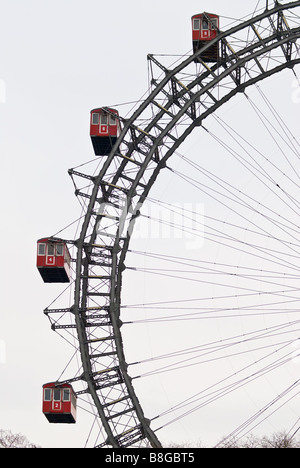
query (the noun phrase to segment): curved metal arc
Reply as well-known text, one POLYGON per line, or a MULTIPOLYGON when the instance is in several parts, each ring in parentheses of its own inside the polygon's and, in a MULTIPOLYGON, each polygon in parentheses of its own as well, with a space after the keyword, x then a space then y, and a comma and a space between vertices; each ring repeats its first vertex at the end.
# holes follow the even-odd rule
MULTIPOLYGON (((198 53, 186 60, 173 70, 169 72, 134 114, 126 123, 116 144, 103 166, 95 181, 90 201, 79 239, 77 242, 78 250, 76 269, 75 302, 74 309, 80 345, 80 349, 85 376, 91 393, 108 436, 109 442, 114 446, 119 446, 113 435, 105 416, 93 383, 91 364, 89 360, 86 332, 80 316, 81 284, 80 278, 83 265, 83 251, 87 230, 90 223, 93 210, 97 197, 100 184, 117 151, 117 149, 135 120, 147 107, 168 82, 194 60, 198 53)), ((131 236, 127 236, 119 259, 118 256, 120 237, 116 238, 113 251, 113 264, 112 275, 113 281, 111 291, 111 314, 113 321, 113 327, 117 340, 118 356, 128 390, 136 408, 137 414, 144 428, 144 432, 150 441, 152 437, 152 444, 159 444, 154 433, 150 430, 148 422, 145 418, 141 407, 133 389, 130 377, 127 372, 127 366, 123 350, 122 339, 118 321, 120 310, 120 299, 122 279, 122 269, 131 236)), ((135 180, 128 194, 128 201, 132 201, 134 191, 154 153, 155 149, 161 142, 163 138, 174 126, 192 103, 211 87, 216 85, 222 78, 215 77, 209 85, 193 95, 183 108, 178 113, 175 120, 170 123, 157 138, 135 180)), ((141 202, 145 199, 164 163, 196 126, 201 124, 202 120, 242 89, 237 87, 227 96, 205 114, 196 119, 169 151, 156 167, 146 189, 140 198, 141 202)), ((268 14, 262 14, 220 35, 218 40, 242 29, 257 21, 286 8, 293 8, 300 5, 300 1, 276 7, 272 10, 268 10, 268 14)), ((229 68, 219 76, 226 77, 233 68, 229 68)), ((270 71, 265 75, 260 75, 260 80, 275 72, 270 71)), ((247 84, 243 83, 243 89, 255 82, 253 80, 247 84)), ((279 69, 286 68, 288 63, 284 63, 279 69)), ((237 62, 232 67, 240 66, 242 62, 237 62)), ((282 43, 288 40, 283 38, 282 43)), ((265 48, 260 53, 266 52, 265 48)), ((270 50, 276 46, 270 46, 270 50)), ((292 63, 299 63, 298 60, 292 63)))
MULTIPOLYGON (((75 299, 73 309, 74 312, 80 346, 80 351, 84 373, 84 379, 87 383, 89 391, 97 408, 101 420, 108 437, 107 443, 114 447, 120 447, 119 443, 113 434, 104 412, 95 388, 87 343, 88 339, 81 316, 80 309, 82 308, 80 303, 81 299, 81 273, 83 265, 83 256, 86 233, 89 225, 93 209, 98 193, 99 186, 102 179, 102 174, 100 174, 95 181, 92 193, 87 214, 82 227, 80 238, 77 242, 78 251, 76 265, 75 299)), ((110 316, 111 316, 114 333, 117 344, 117 350, 119 362, 128 391, 143 429, 145 435, 153 447, 158 448, 162 446, 156 436, 149 426, 149 422, 145 417, 141 406, 133 388, 132 383, 127 371, 127 366, 123 352, 122 339, 118 319, 120 314, 116 313, 115 302, 112 294, 111 299, 110 316)), ((116 263, 116 255, 113 256, 111 291, 114 291, 114 282, 116 263)), ((114 251, 115 254, 118 250, 118 244, 114 251)))
POLYGON ((88 339, 81 315, 80 308, 80 280, 77 279, 81 277, 82 263, 82 258, 83 246, 77 245, 78 249, 76 268, 76 275, 75 294, 73 310, 77 331, 79 343, 79 347, 83 369, 83 379, 87 384, 89 393, 90 393, 98 412, 100 418, 108 438, 109 444, 113 447, 117 448, 119 445, 114 436, 101 404, 100 403, 94 383, 93 376, 92 378, 93 372, 89 356, 89 352, 87 343, 88 339))
MULTIPOLYGON (((280 41, 258 50, 247 56, 242 58, 237 62, 233 64, 219 75, 215 77, 212 81, 191 96, 189 100, 180 110, 169 124, 162 131, 153 144, 153 146, 138 173, 130 189, 129 195, 134 192, 144 172, 156 149, 160 146, 163 139, 174 127, 183 115, 184 116, 193 103, 198 101, 200 97, 231 74, 237 67, 240 67, 263 54, 283 45, 291 38, 285 38, 280 41)), ((295 60, 283 64, 275 69, 264 72, 258 75, 256 79, 252 79, 247 82, 243 82, 241 85, 234 88, 232 92, 225 96, 220 100, 218 105, 214 105, 206 112, 201 115, 192 122, 190 126, 192 129, 196 126, 201 125, 202 120, 212 113, 219 107, 227 101, 234 95, 245 90, 245 88, 283 69, 283 68, 292 67, 297 64, 300 60, 295 60)), ((300 38, 300 27, 297 33, 294 33, 293 38, 300 38)), ((176 142, 182 143, 183 139, 179 137, 176 142)))
MULTIPOLYGON (((120 145, 123 141, 130 128, 133 124, 148 106, 162 90, 168 82, 190 64, 212 45, 225 39, 233 34, 243 30, 263 19, 267 18, 280 11, 289 9, 293 9, 300 6, 300 0, 288 3, 283 5, 279 4, 272 9, 264 12, 226 31, 220 33, 216 38, 211 41, 200 50, 186 59, 173 69, 166 72, 166 76, 159 82, 155 88, 126 122, 117 141, 101 171, 102 177, 106 172, 120 145)), ((215 71, 221 64, 217 64, 210 70, 215 71)))
MULTIPOLYGON (((300 63, 300 59, 297 59, 290 62, 289 64, 285 63, 254 78, 250 79, 240 87, 235 88, 214 105, 205 113, 200 116, 189 126, 181 137, 177 140, 157 166, 144 192, 139 199, 138 205, 142 207, 142 205, 161 170, 166 164, 166 162, 193 130, 197 126, 201 125, 202 121, 238 93, 245 90, 248 87, 272 75, 281 71, 289 66, 293 66, 300 63)), ((121 293, 122 277, 122 273, 125 268, 125 260, 129 245, 132 230, 127 236, 126 240, 123 247, 117 271, 118 271, 118 278, 116 290, 119 297, 121 293)), ((201 90, 199 93, 195 93, 193 97, 180 112, 180 116, 176 116, 176 121, 186 112, 193 100, 197 100, 200 94, 205 91, 201 90)), ((149 153, 148 163, 156 149, 164 135, 161 135, 154 145, 152 149, 149 153)), ((142 175, 141 171, 139 177, 137 177, 131 189, 133 192, 138 182, 142 175)), ((168 133, 176 123, 176 122, 169 123, 169 128, 165 129, 164 133, 168 133)), ((252 60, 254 56, 258 56, 265 51, 256 52, 251 56, 247 58, 252 60)), ((286 41, 284 39, 275 45, 278 47, 286 41)), ((223 76, 228 76, 232 70, 228 69, 223 76)), ((134 213, 131 223, 131 227, 135 221, 136 217, 134 213)), ((220 81, 221 77, 216 77, 215 82, 220 81)), ((269 46, 269 50, 273 50, 275 46, 269 46)), ((297 36, 300 37, 300 31, 297 36)), ((246 58, 242 61, 245 62, 246 58)), ((120 310, 116 313, 119 314, 120 310)))
MULTIPOLYGON (((291 66, 294 66, 300 63, 300 58, 291 61, 289 64, 285 63, 274 68, 254 78, 249 79, 248 82, 244 82, 242 86, 235 88, 222 98, 204 113, 196 119, 190 125, 181 136, 168 151, 157 166, 152 175, 145 190, 138 201, 138 206, 141 207, 157 178, 162 168, 166 167, 166 162, 183 142, 192 132, 197 127, 201 126, 203 120, 205 120, 209 115, 213 114, 216 110, 227 102, 233 97, 240 92, 244 92, 245 89, 291 66)), ((125 259, 129 246, 132 230, 132 228, 128 233, 121 256, 119 268, 122 272, 125 268, 125 259)), ((131 227, 135 222, 135 216, 132 216, 131 227)), ((298 37, 300 37, 300 33, 299 31, 298 37)), ((121 280, 121 274, 120 276, 120 282, 121 280)))
POLYGON ((150 427, 150 421, 145 416, 142 408, 133 386, 131 377, 129 376, 127 368, 128 366, 125 357, 121 333, 118 321, 120 314, 120 297, 121 285, 118 273, 120 271, 119 264, 116 252, 113 250, 113 274, 112 276, 113 280, 111 290, 112 291, 111 298, 111 305, 110 314, 112 321, 116 342, 117 353, 119 360, 120 369, 122 370, 124 381, 126 385, 130 396, 135 408, 136 413, 143 429, 143 432, 153 448, 161 448, 162 446, 156 435, 150 427))
MULTIPOLYGON (((149 104, 163 88, 171 78, 179 73, 190 64, 212 45, 250 26, 263 19, 267 18, 280 11, 295 8, 300 5, 300 0, 282 5, 279 4, 271 10, 268 10, 230 29, 220 33, 220 34, 197 52, 186 59, 173 69, 168 71, 163 79, 151 93, 148 97, 134 113, 125 126, 123 131, 119 139, 121 143, 131 124, 136 120, 149 104)), ((215 65, 214 69, 218 68, 220 65, 215 65)))
MULTIPOLYGON (((220 33, 216 38, 211 41, 200 50, 186 59, 173 69, 168 71, 163 79, 142 103, 129 119, 124 120, 124 125, 119 137, 106 161, 103 166, 97 179, 101 181, 112 161, 120 145, 123 141, 130 128, 142 113, 171 79, 179 73, 190 64, 203 52, 213 44, 218 42, 223 39, 244 29, 261 20, 273 15, 273 14, 283 10, 295 8, 300 5, 300 0, 295 1, 297 2, 290 2, 284 5, 278 5, 272 9, 258 15, 226 31, 220 33)), ((219 67, 219 65, 215 65, 212 69, 213 70, 219 67)), ((83 237, 81 233, 80 238, 83 237)))

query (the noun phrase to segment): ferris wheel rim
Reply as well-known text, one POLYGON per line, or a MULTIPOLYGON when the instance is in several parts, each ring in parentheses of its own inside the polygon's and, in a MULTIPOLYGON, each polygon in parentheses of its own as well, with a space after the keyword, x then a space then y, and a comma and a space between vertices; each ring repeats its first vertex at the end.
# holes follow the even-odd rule
MULTIPOLYGON (((86 302, 88 294, 83 289, 82 285, 87 288, 89 283, 86 279, 84 284, 81 276, 84 268, 84 259, 87 251, 91 250, 95 239, 95 228, 87 242, 87 231, 93 215, 93 211, 104 176, 122 143, 130 130, 137 131, 136 141, 132 142, 128 152, 130 158, 136 144, 143 139, 143 134, 134 123, 146 108, 151 105, 157 94, 186 67, 192 63, 201 53, 197 53, 184 60, 173 70, 169 70, 164 78, 149 96, 124 124, 121 134, 103 165, 98 175, 93 178, 93 189, 82 227, 80 236, 76 241, 77 253, 75 289, 73 310, 80 347, 80 353, 84 371, 82 378, 87 384, 89 391, 96 406, 107 436, 106 444, 115 447, 129 446, 134 439, 124 437, 121 441, 111 428, 110 422, 99 399, 94 379, 95 375, 88 350, 88 338, 82 318, 82 304, 86 302)), ((125 259, 129 246, 131 234, 127 234, 126 238, 122 240, 122 248, 120 254, 120 229, 118 229, 116 239, 110 249, 112 261, 110 304, 110 314, 119 364, 130 399, 140 424, 140 432, 138 436, 144 438, 154 447, 160 447, 161 445, 156 435, 150 427, 150 423, 144 415, 143 410, 135 393, 127 368, 122 339, 119 307, 121 298, 122 276, 125 266, 125 259)), ((248 54, 241 52, 235 62, 231 56, 223 73, 213 78, 209 84, 196 93, 192 93, 192 86, 187 86, 187 90, 180 90, 179 95, 184 96, 188 95, 188 99, 176 116, 176 122, 171 121, 150 149, 146 158, 147 164, 139 169, 138 176, 132 183, 126 194, 128 213, 138 185, 148 164, 153 158, 164 137, 170 134, 177 121, 189 111, 194 102, 224 79, 234 74, 237 69, 251 60, 257 59, 266 52, 271 52, 275 49, 300 38, 300 27, 266 46, 262 44, 251 51, 248 46, 244 47, 248 54)), ((195 118, 182 135, 158 162, 143 191, 139 195, 137 205, 141 206, 162 169, 166 166, 166 162, 192 131, 201 124, 203 120, 238 93, 244 92, 246 88, 287 68, 291 68, 300 63, 300 58, 285 61, 279 65, 252 78, 248 82, 236 83, 233 89, 204 113, 195 118)), ((223 32, 216 38, 215 42, 225 39, 232 34, 254 25, 259 21, 280 12, 300 6, 300 0, 283 5, 277 4, 272 10, 268 10, 227 31, 223 32)), ((220 66, 217 64, 204 72, 209 77, 220 66)), ((131 217, 131 227, 133 227, 138 214, 136 210, 131 217)), ((145 135, 150 133, 153 127, 151 122, 144 130, 145 135)), ((97 224, 100 219, 96 218, 97 224)))

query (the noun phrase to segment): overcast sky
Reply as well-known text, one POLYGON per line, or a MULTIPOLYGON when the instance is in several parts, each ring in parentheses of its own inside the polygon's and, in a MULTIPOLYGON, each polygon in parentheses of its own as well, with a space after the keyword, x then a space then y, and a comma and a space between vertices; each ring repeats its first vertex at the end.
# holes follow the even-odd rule
MULTIPOLYGON (((228 24, 231 18, 241 18, 253 12, 258 5, 257 0, 206 1, 153 0, 147 3, 136 0, 106 2, 99 0, 0 0, 0 139, 1 189, 1 262, 0 365, 0 428, 23 434, 32 442, 44 447, 73 446, 83 445, 87 428, 81 429, 79 424, 71 430, 48 424, 41 412, 41 391, 43 383, 56 379, 69 358, 66 346, 51 330, 43 311, 61 291, 57 286, 43 284, 35 268, 36 239, 54 234, 80 216, 80 208, 67 170, 94 158, 89 135, 89 111, 95 107, 114 105, 136 101, 146 92, 148 85, 147 53, 183 55, 191 52, 190 18, 193 14, 208 10, 226 17, 224 21, 228 24)), ((164 433, 165 440, 192 440, 189 424, 181 420, 174 431, 164 433)), ((214 427, 218 422, 216 407, 213 414, 206 410, 198 419, 212 418, 214 427)), ((289 76, 285 96, 289 97, 292 92, 293 77, 289 76)), ((215 435, 211 426, 209 440, 218 439, 223 435, 219 430, 215 435)), ((167 194, 168 201, 179 202, 174 195, 167 194)), ((300 110, 294 106, 295 117, 300 110)), ((163 194, 164 190, 158 189, 157 195, 163 194)))

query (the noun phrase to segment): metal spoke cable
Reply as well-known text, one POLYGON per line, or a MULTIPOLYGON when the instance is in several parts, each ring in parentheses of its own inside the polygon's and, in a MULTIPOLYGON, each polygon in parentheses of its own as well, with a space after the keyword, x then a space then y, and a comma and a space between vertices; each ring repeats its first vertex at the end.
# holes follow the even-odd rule
POLYGON ((210 136, 216 141, 229 153, 259 181, 263 186, 267 187, 267 186, 263 179, 267 179, 271 182, 271 186, 269 186, 269 190, 278 198, 285 203, 288 208, 292 210, 295 214, 297 213, 294 208, 293 210, 287 200, 285 201, 282 195, 288 196, 286 192, 278 193, 283 191, 282 190, 279 184, 273 179, 271 179, 269 173, 264 170, 260 168, 254 167, 258 164, 256 160, 256 165, 250 162, 238 152, 226 143, 219 137, 215 134, 213 134, 210 130, 206 129, 210 136))
MULTIPOLYGON (((254 85, 262 98, 271 112, 286 138, 284 141, 287 146, 291 148, 298 160, 300 156, 299 151, 300 143, 296 137, 292 132, 289 127, 281 116, 265 93, 263 92, 258 84, 254 85)), ((297 79, 297 75, 294 68, 292 71, 297 79)), ((259 107, 256 108, 260 111, 259 107)))
MULTIPOLYGON (((267 274, 272 275, 278 275, 278 269, 272 270, 268 269, 256 268, 252 266, 248 266, 225 263, 218 262, 214 261, 203 260, 198 258, 190 257, 181 257, 173 255, 169 255, 164 253, 139 251, 137 250, 129 249, 128 252, 135 255, 152 258, 158 260, 163 260, 164 262, 175 263, 176 265, 193 266, 193 268, 201 269, 204 271, 209 271, 219 273, 223 273, 225 269, 226 274, 235 274, 239 275, 238 271, 251 272, 254 276, 258 276, 262 277, 267 274), (234 273, 230 273, 228 269, 234 270, 234 273), (220 270, 222 266, 223 270, 220 270)), ((284 276, 289 275, 287 276, 293 279, 298 279, 298 273, 288 273, 283 272, 282 275, 284 276)), ((244 273, 239 274, 249 276, 244 273)))
MULTIPOLYGON (((248 221, 250 223, 267 234, 267 231, 263 230, 262 227, 255 223, 250 220, 243 215, 232 208, 227 206, 224 200, 227 198, 234 201, 231 197, 225 195, 220 192, 218 192, 211 187, 203 184, 200 184, 197 180, 193 179, 189 176, 183 174, 174 170, 172 171, 178 175, 178 177, 182 178, 189 183, 204 193, 209 195, 209 196, 228 209, 228 210, 233 212, 241 218, 248 221), (220 198, 217 198, 216 194, 220 195, 220 198)), ((251 206, 247 205, 241 205, 245 206, 256 213, 258 213, 268 221, 273 223, 273 219, 267 216, 260 212, 259 213, 255 207, 254 210, 251 206)), ((241 204, 241 199, 237 197, 237 201, 235 201, 237 204, 241 204)), ((293 236, 291 236, 295 239, 299 240, 298 239, 293 236)), ((283 240, 282 243, 287 244, 283 240)), ((273 239, 278 240, 277 237, 273 239)), ((270 238, 270 233, 269 236, 270 238)))
POLYGON ((246 366, 233 374, 229 375, 216 383, 192 396, 186 400, 181 402, 157 416, 156 418, 160 418, 183 408, 204 400, 204 401, 189 409, 182 413, 174 419, 170 420, 158 429, 159 430, 168 425, 174 423, 175 420, 179 420, 213 402, 222 398, 228 394, 240 388, 257 379, 262 377, 280 367, 284 366, 293 359, 293 353, 289 353, 278 359, 268 364, 256 371, 231 383, 224 385, 220 388, 215 388, 222 384, 233 377, 234 377, 255 365, 255 366, 259 363, 273 355, 277 356, 278 350, 268 354, 252 364, 246 366))
MULTIPOLYGON (((194 211, 186 209, 177 209, 170 205, 157 201, 156 204, 163 207, 168 210, 169 213, 173 213, 180 216, 181 224, 169 221, 169 220, 141 214, 141 218, 146 218, 166 226, 169 226, 184 233, 188 233, 194 236, 207 239, 210 236, 217 238, 219 234, 222 239, 222 237, 232 241, 241 242, 239 234, 236 238, 232 233, 230 235, 225 232, 223 228, 232 228, 244 232, 246 228, 248 234, 249 233, 253 234, 256 236, 275 240, 295 253, 294 257, 298 259, 299 244, 293 243, 277 237, 271 236, 269 232, 264 231, 262 232, 250 229, 243 226, 231 223, 205 215, 203 217, 204 219, 200 221, 197 219, 198 213, 194 211), (207 223, 212 222, 222 225, 222 230, 217 229, 207 223), (197 225, 199 225, 199 229, 197 229, 197 225), (205 231, 203 226, 207 229, 205 231)), ((292 254, 287 252, 279 252, 277 247, 275 252, 285 256, 292 256, 292 254)), ((263 248, 266 250, 272 250, 265 247, 263 248)), ((251 245, 255 248, 255 243, 251 245)), ((256 247, 260 247, 257 244, 256 247)))
POLYGON ((277 346, 290 346, 295 340, 285 340, 274 343, 260 346, 260 347, 230 353, 222 354, 221 356, 213 357, 202 360, 195 362, 190 362, 202 357, 202 354, 181 360, 175 362, 155 369, 151 371, 148 371, 132 377, 134 379, 147 377, 163 373, 176 371, 180 369, 184 369, 209 363, 226 359, 230 359, 234 357, 239 357, 245 354, 252 353, 276 347, 274 353, 278 353, 278 349, 277 346))
MULTIPOLYGON (((286 141, 276 130, 276 129, 270 121, 266 118, 265 114, 263 114, 256 104, 248 96, 248 100, 252 107, 255 111, 262 122, 263 124, 266 128, 269 134, 277 146, 278 149, 283 156, 288 165, 294 172, 297 178, 298 179, 299 179, 299 175, 296 170, 294 166, 286 155, 282 148, 282 146, 278 140, 274 137, 274 133, 275 133, 278 138, 281 137, 281 138, 287 146, 291 149, 289 142, 286 141), (272 129, 274 132, 273 134, 272 129)), ((299 152, 295 153, 292 148, 292 152, 297 155, 297 156, 299 160, 299 152)))
MULTIPOLYGON (((287 233, 291 231, 298 234, 299 230, 299 226, 294 223, 292 219, 289 219, 282 215, 280 215, 280 220, 284 220, 285 224, 281 221, 273 219, 274 217, 278 217, 278 213, 271 208, 263 204, 262 202, 255 199, 248 194, 243 192, 239 189, 231 184, 223 180, 215 174, 212 173, 204 168, 193 161, 189 160, 187 157, 180 154, 181 158, 210 180, 210 181, 223 188, 226 193, 227 190, 230 194, 234 194, 237 192, 236 196, 238 200, 241 197, 246 198, 244 199, 249 201, 245 202, 245 207, 251 207, 253 203, 255 206, 259 206, 261 210, 263 209, 272 214, 266 215, 266 219, 273 223, 287 233)), ((255 213, 263 214, 258 208, 254 208, 255 213)), ((298 238, 293 236, 294 239, 298 240, 298 238)))
MULTIPOLYGON (((174 274, 167 270, 168 272, 159 271, 152 269, 141 268, 137 269, 136 267, 126 267, 129 269, 155 275, 162 276, 170 278, 174 278, 182 280, 204 284, 212 284, 215 286, 225 287, 232 288, 232 284, 228 284, 215 281, 209 281, 207 280, 185 276, 174 274)), ((248 287, 235 286, 235 290, 250 291, 256 293, 262 296, 265 294, 269 295, 271 294, 287 297, 296 297, 294 296, 287 295, 287 293, 297 292, 300 289, 296 286, 292 288, 287 288, 285 285, 284 289, 271 291, 264 291, 260 289, 256 289, 248 287)), ((272 282, 266 281, 265 280, 264 284, 270 284, 278 286, 284 286, 284 285, 272 282)))
MULTIPOLYGON (((134 365, 141 364, 158 360, 167 359, 179 356, 201 352, 204 354, 208 354, 220 351, 226 348, 243 344, 262 339, 289 334, 294 332, 294 327, 299 325, 300 320, 283 323, 269 327, 225 338, 215 341, 187 348, 174 351, 169 353, 130 363, 129 365, 134 365)), ((291 344, 294 340, 290 340, 291 344)), ((299 329, 295 330, 299 332, 299 329)))
MULTIPOLYGON (((247 150, 246 151, 246 146, 252 150, 256 156, 258 156, 264 160, 263 162, 269 164, 274 169, 283 177, 298 188, 300 188, 300 185, 294 180, 283 170, 272 161, 271 158, 266 156, 248 140, 247 140, 230 125, 219 116, 215 115, 214 118, 218 123, 226 132, 227 135, 240 147, 240 151, 244 152, 251 160, 253 164, 251 167, 255 168, 256 165, 261 175, 273 184, 277 186, 275 179, 271 177, 267 169, 264 169, 263 165, 258 162, 258 159, 247 150)), ((207 129, 206 130, 212 137, 226 148, 230 148, 230 146, 226 144, 214 134, 207 129)), ((266 118, 259 107, 249 98, 247 99, 261 116, 261 118, 266 118)), ((295 136, 290 132, 289 140, 285 140, 286 145, 290 147, 290 141, 296 140, 295 136)), ((292 148, 295 155, 299 158, 299 153, 296 148, 292 148)), ((238 159, 238 154, 236 151, 235 154, 238 159)), ((247 160, 242 159, 246 164, 247 160)), ((278 142, 276 144, 280 146, 278 142)), ((272 138, 276 141, 274 137, 272 138)))
MULTIPOLYGON (((260 424, 267 418, 270 417, 270 413, 264 416, 264 418, 248 429, 248 427, 267 412, 271 408, 282 399, 297 388, 300 383, 300 379, 288 387, 266 405, 253 415, 246 421, 218 443, 215 448, 229 442, 229 446, 231 441, 235 440, 238 435, 238 440, 246 435, 252 430, 260 424), (243 432, 246 428, 247 432, 243 432)), ((282 402, 280 406, 274 409, 271 414, 279 410, 280 408, 299 395, 299 390, 293 395, 291 395, 287 401, 282 402)))
MULTIPOLYGON (((298 270, 298 265, 287 261, 288 260, 280 259, 277 255, 273 255, 270 253, 269 255, 273 263, 281 265, 285 264, 288 267, 298 270), (279 260, 281 261, 276 261, 276 259, 279 260)), ((197 188, 201 191, 205 192, 202 186, 200 187, 197 180, 191 180, 191 177, 185 176, 181 173, 178 172, 177 175, 184 180, 189 184, 197 188)), ((266 249, 252 244, 253 249, 260 251, 263 254, 267 254, 266 249)), ((261 258, 270 258, 248 251, 250 252, 244 252, 256 257, 261 258)), ((211 195, 211 197, 218 201, 221 204, 227 207, 226 203, 221 201, 217 199, 214 191, 214 195, 211 195)), ((229 209, 237 214, 240 214, 236 211, 231 208, 229 209)), ((242 251, 243 250, 238 248, 233 246, 230 247, 242 251)), ((224 246, 229 247, 229 245, 224 243, 220 243, 224 246)), ((236 242, 243 243, 239 239, 235 239, 236 242)), ((210 240, 213 242, 218 242, 211 238, 210 240)), ((246 241, 244 244, 250 246, 246 241)), ((240 217, 247 219, 243 216, 240 217)))
MULTIPOLYGON (((264 376, 275 369, 281 367, 291 361, 294 357, 293 352, 289 352, 285 355, 263 366, 258 370, 249 374, 245 377, 243 377, 231 383, 224 385, 219 389, 214 388, 244 372, 254 366, 255 366, 274 355, 276 357, 279 350, 277 350, 263 356, 258 360, 248 365, 243 367, 236 372, 227 376, 214 384, 197 393, 161 414, 156 417, 160 417, 174 411, 190 405, 196 403, 201 400, 207 398, 204 402, 188 411, 189 414, 208 404, 213 400, 221 398, 227 394, 247 384, 248 382, 264 376)), ((284 345, 280 351, 285 349, 288 345, 284 345)), ((180 418, 184 417, 187 413, 183 413, 180 418)))
MULTIPOLYGON (((180 178, 181 178, 194 187, 201 191, 220 204, 225 207, 228 211, 232 211, 239 218, 243 219, 252 224, 259 230, 263 230, 261 226, 253 222, 232 207, 227 205, 226 201, 232 201, 239 206, 260 215, 264 219, 277 227, 293 239, 298 241, 298 238, 293 235, 290 231, 291 230, 298 234, 299 226, 284 217, 280 216, 280 220, 282 217, 291 227, 287 226, 280 221, 276 220, 270 215, 263 213, 262 208, 272 213, 272 210, 258 202, 258 201, 243 193, 235 188, 238 193, 234 193, 233 187, 226 187, 226 184, 222 185, 222 181, 218 180, 216 183, 218 187, 224 189, 224 193, 221 192, 214 189, 213 185, 206 185, 198 180, 194 179, 187 175, 185 175, 174 169, 169 169, 175 174, 180 178), (246 199, 244 202, 242 196, 246 199), (250 202, 256 205, 254 207, 250 202), (259 204, 260 210, 257 207, 259 204), (225 194, 227 191, 229 195, 225 194), (216 196, 219 195, 219 198, 216 196), (295 226, 295 229, 292 227, 295 226)), ((204 172, 201 167, 193 166, 201 172, 204 172)), ((208 176, 211 180, 211 175, 208 176)))
MULTIPOLYGON (((125 447, 137 444, 160 447, 160 443, 150 425, 150 421, 163 421, 159 429, 277 369, 290 361, 292 355, 288 352, 298 330, 296 306, 299 297, 297 283, 299 241, 297 219, 297 196, 279 186, 277 177, 282 177, 294 188, 298 186, 291 177, 285 176, 285 168, 274 161, 271 172, 267 159, 256 158, 251 150, 244 151, 240 138, 229 145, 220 139, 214 140, 232 156, 230 160, 247 174, 255 175, 255 181, 288 211, 282 218, 274 206, 263 205, 254 192, 252 198, 242 186, 244 179, 234 187, 208 171, 187 162, 182 172, 168 166, 169 158, 194 130, 225 103, 254 84, 298 63, 294 42, 300 33, 297 26, 293 32, 279 21, 284 11, 300 6, 300 2, 292 2, 285 7, 277 3, 272 12, 264 11, 258 15, 259 1, 254 12, 245 23, 236 22, 232 29, 221 32, 213 44, 222 43, 225 64, 216 63, 210 67, 201 62, 194 66, 192 54, 169 57, 172 64, 166 67, 149 55, 149 86, 146 92, 120 120, 122 129, 116 145, 106 157, 90 160, 87 175, 76 169, 69 170, 77 198, 86 215, 81 230, 74 243, 77 248, 74 300, 68 309, 54 309, 46 311, 53 329, 71 343, 82 361, 74 376, 84 388, 79 394, 87 393, 86 404, 90 404, 93 425, 87 436, 86 445, 98 430, 95 444, 99 446, 125 447), (174 259, 165 269, 159 264, 136 265, 127 259, 132 227, 139 215, 134 209, 145 201, 160 172, 164 167, 166 175, 187 183, 189 191, 193 188, 216 207, 216 214, 204 217, 204 229, 194 212, 182 213, 183 227, 176 220, 147 218, 161 227, 171 228, 184 235, 206 238, 208 249, 202 252, 205 260, 212 254, 216 261, 197 263, 190 259, 174 259), (137 385, 156 375, 168 372, 172 379, 177 370, 191 369, 187 379, 191 379, 194 366, 221 363, 222 378, 218 373, 219 381, 191 396, 186 396, 193 387, 185 384, 178 403, 155 417, 146 418, 132 383, 132 378, 139 379, 137 385), (169 333, 175 321, 180 325, 180 338, 173 353, 163 340, 155 342, 148 356, 146 343, 138 348, 143 333, 136 334, 136 349, 132 350, 123 342, 138 329, 158 330, 159 337, 169 333), (133 279, 132 285, 140 284, 136 273, 153 278, 153 285, 158 284, 156 302, 149 302, 151 288, 144 292, 136 289, 139 304, 121 305, 121 296, 130 297, 131 291, 122 287, 127 280, 133 279), (185 286, 173 291, 171 299, 164 282, 170 279, 185 286), (234 372, 223 369, 226 356, 237 364, 234 372), (205 339, 207 329, 213 335, 206 347, 191 344, 205 339), (191 328, 191 321, 202 319, 201 334, 191 328), (212 318, 234 325, 221 331, 212 318), (124 355, 140 351, 138 363, 124 355), (251 327, 252 332, 243 334, 244 318, 251 327), (282 323, 277 327, 269 327, 269 318, 282 323), (128 375, 128 366, 134 366, 137 376, 128 375), (193 177, 195 168, 200 172, 201 183, 193 177), (253 268, 254 262, 260 262, 261 268, 253 268), (285 51, 290 46, 291 61, 285 51), (243 267, 232 266, 235 262, 242 263, 243 267), (153 75, 157 67, 159 78, 153 75), (259 315, 259 322, 251 318, 259 315)), ((281 126, 284 137, 279 141, 291 150, 296 147, 287 145, 288 135, 281 126)), ((211 140, 216 137, 206 129, 202 127, 211 140)), ((74 365, 73 355, 67 366, 74 365)))
MULTIPOLYGON (((199 213, 195 210, 189 209, 186 207, 178 207, 175 205, 148 197, 147 201, 168 210, 169 213, 173 213, 180 216, 180 218, 184 218, 193 222, 193 226, 200 223, 197 217, 199 213)), ((287 241, 285 239, 271 236, 269 232, 262 232, 262 229, 256 230, 252 230, 247 227, 247 231, 260 237, 273 239, 285 245, 290 246, 295 252, 299 251, 300 244, 295 242, 287 241), (295 246, 297 250, 293 249, 295 246)), ((245 230, 245 227, 241 225, 235 224, 224 219, 217 218, 206 214, 203 214, 204 221, 208 220, 209 222, 213 222, 217 224, 228 227, 233 227, 234 229, 245 230)), ((168 223, 168 221, 141 214, 141 217, 146 217, 164 223, 168 223)), ((191 223, 186 223, 188 227, 191 223)))

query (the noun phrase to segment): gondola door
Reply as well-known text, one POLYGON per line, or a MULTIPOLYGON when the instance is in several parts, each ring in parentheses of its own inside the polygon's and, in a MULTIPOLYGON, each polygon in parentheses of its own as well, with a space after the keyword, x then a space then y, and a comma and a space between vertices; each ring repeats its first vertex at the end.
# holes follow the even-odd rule
POLYGON ((102 112, 100 116, 100 134, 108 134, 108 114, 104 112, 102 112))
POLYGON ((50 265, 54 266, 55 264, 55 248, 54 244, 48 243, 47 247, 46 258, 46 265, 50 265))
POLYGON ((209 39, 209 25, 207 19, 203 18, 202 20, 201 29, 201 40, 202 38, 204 40, 209 39))
POLYGON ((58 388, 54 388, 53 391, 52 409, 54 411, 58 411, 59 413, 62 409, 61 392, 62 391, 58 388))

